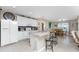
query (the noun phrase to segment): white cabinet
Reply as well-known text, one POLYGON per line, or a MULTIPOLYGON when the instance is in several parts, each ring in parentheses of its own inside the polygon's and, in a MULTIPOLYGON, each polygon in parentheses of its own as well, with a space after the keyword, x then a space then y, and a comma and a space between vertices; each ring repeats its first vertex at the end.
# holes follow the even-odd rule
POLYGON ((26 24, 28 23, 27 19, 29 19, 24 17, 18 16, 17 15, 18 26, 26 26, 26 24))
POLYGON ((10 41, 10 37, 9 30, 10 32, 9 25, 9 20, 1 20, 1 46, 2 46, 9 43, 10 41))
POLYGON ((38 22, 37 24, 37 20, 32 20, 33 22, 32 26, 37 26, 38 22))
POLYGON ((9 22, 10 24, 9 20, 1 20, 1 28, 5 28, 3 29, 8 28, 9 28, 9 22))
POLYGON ((18 31, 17 24, 17 21, 5 20, 1 20, 1 46, 5 46, 4 45, 16 42, 18 40, 17 36, 18 38, 18 33, 17 35, 18 31))
POLYGON ((18 40, 23 40, 29 38, 29 32, 27 31, 20 31, 19 34, 18 38, 20 39, 18 40))
POLYGON ((24 32, 20 31, 18 33, 18 39, 21 40, 23 39, 23 33, 24 32))
POLYGON ((17 15, 18 26, 37 26, 37 20, 34 20, 29 18, 18 16, 17 15))
POLYGON ((10 43, 15 42, 19 41, 18 40, 18 29, 17 22, 15 21, 10 21, 10 43))
POLYGON ((29 19, 28 19, 26 23, 27 23, 26 26, 29 26, 27 25, 32 26, 37 26, 37 20, 29 19))
POLYGON ((19 16, 17 16, 18 26, 22 26, 23 24, 23 18, 19 16))
POLYGON ((10 38, 9 29, 8 28, 6 29, 2 29, 1 27, 1 46, 3 46, 9 43, 10 43, 10 38))
MULTIPOLYGON (((28 18, 20 16, 17 16, 18 26, 37 26, 37 20, 35 20, 28 18)), ((18 36, 19 40, 21 40, 29 38, 29 32, 26 28, 26 31, 18 31, 18 35, 20 36, 18 36)))
POLYGON ((29 32, 28 31, 24 31, 24 38, 29 38, 29 32))

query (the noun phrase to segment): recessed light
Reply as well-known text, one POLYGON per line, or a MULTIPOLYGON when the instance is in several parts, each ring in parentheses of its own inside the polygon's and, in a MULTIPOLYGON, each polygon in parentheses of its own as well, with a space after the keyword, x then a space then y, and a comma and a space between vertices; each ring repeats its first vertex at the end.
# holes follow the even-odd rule
POLYGON ((65 21, 69 19, 67 19, 59 19, 59 21, 65 21))
POLYGON ((14 8, 16 8, 16 6, 11 6, 14 8))
POLYGON ((32 14, 32 12, 29 12, 29 14, 32 14))
POLYGON ((59 19, 59 21, 62 21, 64 19, 59 19))
POLYGON ((63 19, 63 21, 67 21, 69 19, 63 19))

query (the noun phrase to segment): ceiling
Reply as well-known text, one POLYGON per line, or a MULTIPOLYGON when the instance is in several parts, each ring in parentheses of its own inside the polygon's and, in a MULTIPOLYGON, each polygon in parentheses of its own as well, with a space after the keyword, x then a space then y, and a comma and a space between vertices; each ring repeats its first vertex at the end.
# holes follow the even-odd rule
POLYGON ((71 20, 77 18, 78 15, 79 17, 79 6, 1 6, 0 8, 3 8, 1 9, 6 10, 14 13, 23 15, 28 16, 34 17, 37 18, 42 18, 48 20, 63 20, 61 19, 66 20, 71 20))

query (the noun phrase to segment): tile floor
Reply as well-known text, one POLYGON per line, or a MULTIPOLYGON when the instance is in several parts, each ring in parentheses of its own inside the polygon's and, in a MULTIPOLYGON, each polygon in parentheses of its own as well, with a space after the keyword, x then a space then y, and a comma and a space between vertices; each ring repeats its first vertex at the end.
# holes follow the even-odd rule
POLYGON ((54 46, 54 52, 78 52, 79 50, 79 49, 75 43, 74 42, 73 38, 71 37, 66 36, 62 37, 61 39, 61 36, 58 40, 58 45, 54 46))
POLYGON ((16 43, 2 47, 0 48, 0 52, 31 52, 32 51, 29 44, 28 40, 22 40, 24 41, 20 41, 16 43))
MULTIPOLYGON (((58 37, 58 44, 56 45, 54 45, 54 52, 78 52, 79 50, 79 49, 74 42, 72 37, 66 36, 62 37, 58 37)), ((29 44, 28 40, 22 40, 24 41, 20 41, 16 43, 2 47, 0 47, 0 52, 34 52, 31 48, 29 44)), ((48 51, 49 52, 51 52, 50 48, 48 51)), ((45 50, 42 52, 47 52, 45 50)))

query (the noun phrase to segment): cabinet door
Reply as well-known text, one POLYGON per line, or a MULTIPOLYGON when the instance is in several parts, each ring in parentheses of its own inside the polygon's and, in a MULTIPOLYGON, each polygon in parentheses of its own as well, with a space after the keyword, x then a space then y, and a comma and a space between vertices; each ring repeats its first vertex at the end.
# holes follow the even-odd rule
POLYGON ((33 26, 37 26, 37 21, 35 20, 33 20, 33 26))
POLYGON ((23 32, 18 32, 18 39, 21 40, 23 39, 23 32))
POLYGON ((24 37, 25 39, 29 38, 29 34, 28 31, 25 31, 24 33, 24 37))
MULTIPOLYGON (((18 26, 26 26, 26 20, 27 18, 19 16, 17 16, 18 26)), ((28 22, 27 21, 27 23, 28 23, 28 22)))
POLYGON ((25 22, 26 26, 31 26, 32 21, 28 18, 27 17, 25 21, 26 23, 25 22))
POLYGON ((10 36, 9 29, 1 29, 1 46, 3 46, 10 43, 10 36))
POLYGON ((9 21, 11 20, 1 20, 1 28, 5 28, 3 29, 8 28, 9 28, 9 21))
POLYGON ((3 46, 9 43, 10 43, 10 35, 9 30, 10 32, 9 20, 1 20, 1 46, 3 46))
POLYGON ((23 20, 22 22, 22 17, 21 16, 17 16, 18 26, 22 26, 23 20))
POLYGON ((17 42, 18 40, 18 30, 17 21, 10 21, 10 43, 17 42))
POLYGON ((22 18, 22 26, 26 26, 26 18, 22 18))
POLYGON ((28 24, 31 26, 37 26, 37 21, 32 19, 28 19, 28 24))

